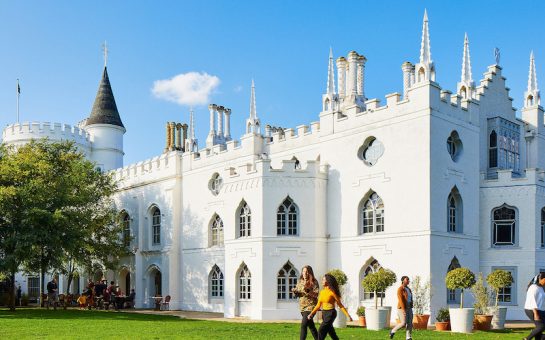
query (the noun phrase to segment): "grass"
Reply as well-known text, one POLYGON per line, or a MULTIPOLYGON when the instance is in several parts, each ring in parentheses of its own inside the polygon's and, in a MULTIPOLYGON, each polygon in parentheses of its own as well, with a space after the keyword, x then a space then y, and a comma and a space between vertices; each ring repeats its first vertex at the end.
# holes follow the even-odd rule
MULTIPOLYGON (((105 311, 58 310, 58 311, 26 308, 11 312, 5 309, 0 311, 0 339, 83 339, 214 339, 283 339, 299 339, 299 324, 291 323, 237 323, 214 321, 186 320, 171 316, 105 311)), ((508 330, 500 332, 478 332, 469 335, 446 332, 426 331, 413 331, 414 340, 437 339, 446 339, 450 340, 465 339, 477 340, 486 339, 520 339, 530 331, 527 330, 508 330)), ((387 339, 388 330, 375 332, 356 327, 351 327, 344 329, 338 329, 337 333, 341 339, 387 339)), ((395 338, 404 340, 404 332, 400 332, 395 338)), ((309 333, 307 339, 313 339, 309 333)))

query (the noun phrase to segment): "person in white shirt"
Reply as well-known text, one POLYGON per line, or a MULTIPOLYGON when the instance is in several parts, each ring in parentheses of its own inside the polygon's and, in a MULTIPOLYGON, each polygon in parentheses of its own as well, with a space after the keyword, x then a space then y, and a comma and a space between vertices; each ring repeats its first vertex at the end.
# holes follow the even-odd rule
POLYGON ((541 272, 533 278, 530 282, 527 289, 526 299, 524 307, 526 315, 535 323, 535 327, 527 337, 523 338, 523 340, 529 340, 533 339, 540 340, 542 339, 542 334, 545 330, 545 292, 544 288, 545 284, 545 272, 541 272))

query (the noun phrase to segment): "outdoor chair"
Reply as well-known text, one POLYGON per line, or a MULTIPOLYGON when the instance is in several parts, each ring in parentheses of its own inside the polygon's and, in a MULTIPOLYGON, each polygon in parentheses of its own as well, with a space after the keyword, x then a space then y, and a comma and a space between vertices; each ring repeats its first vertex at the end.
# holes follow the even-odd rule
POLYGON ((161 303, 161 310, 169 310, 169 305, 171 298, 171 297, 172 296, 168 295, 164 298, 166 299, 161 303))

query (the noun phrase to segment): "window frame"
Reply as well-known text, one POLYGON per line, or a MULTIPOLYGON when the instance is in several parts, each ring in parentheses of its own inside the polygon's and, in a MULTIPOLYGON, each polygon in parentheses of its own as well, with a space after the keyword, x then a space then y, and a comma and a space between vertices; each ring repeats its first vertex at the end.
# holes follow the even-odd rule
MULTIPOLYGON (((360 273, 360 281, 364 279, 369 273, 374 273, 381 269, 382 267, 378 260, 374 259, 366 266, 366 267, 361 269, 360 273)), ((365 301, 370 301, 374 299, 374 296, 375 292, 366 292, 364 288, 360 285, 361 287, 361 291, 362 295, 361 296, 364 302, 365 301)), ((386 296, 384 291, 380 292, 377 292, 377 299, 380 299, 382 297, 383 301, 386 296)))
POLYGON ((277 301, 293 301, 297 299, 297 296, 291 290, 296 287, 298 279, 298 273, 295 267, 289 262, 284 264, 277 274, 277 301))
POLYGON ((239 206, 238 213, 238 233, 237 238, 251 237, 251 219, 252 215, 251 210, 249 206, 246 201, 242 201, 244 202, 239 206))
POLYGON ((385 228, 385 205, 383 200, 381 196, 377 193, 373 191, 361 204, 359 209, 358 214, 360 214, 360 221, 358 229, 358 235, 374 234, 384 232, 385 228), (372 222, 372 224, 368 223, 372 222))
POLYGON ((287 196, 280 205, 277 209, 277 216, 276 220, 277 228, 277 236, 288 236, 295 237, 299 236, 299 209, 297 205, 291 197, 287 196), (290 203, 287 205, 286 203, 290 203))
POLYGON ((130 247, 131 239, 131 229, 130 220, 131 220, 129 215, 127 212, 123 212, 122 225, 123 226, 122 237, 123 243, 126 248, 130 247))
POLYGON ((241 301, 251 301, 251 273, 248 268, 245 264, 242 269, 240 271, 238 277, 238 300, 241 301))
POLYGON ((508 288, 510 290, 509 296, 511 297, 511 301, 507 302, 501 301, 500 298, 503 295, 508 295, 504 293, 502 295, 501 291, 503 291, 507 288, 500 289, 500 296, 498 300, 498 305, 503 306, 514 306, 518 304, 517 301, 517 269, 519 269, 515 266, 492 266, 491 271, 498 269, 504 270, 510 272, 513 278, 513 282, 508 288))
POLYGON ((210 245, 208 246, 213 247, 217 246, 219 247, 224 246, 224 225, 223 221, 219 215, 218 214, 214 214, 213 218, 210 224, 210 245))
POLYGON ((152 230, 152 245, 160 245, 161 243, 161 231, 162 217, 160 209, 158 207, 154 207, 154 208, 151 215, 152 224, 151 222, 152 230))
POLYGON ((209 294, 210 299, 224 299, 224 277, 223 273, 220 268, 216 265, 214 265, 210 273, 209 288, 210 286, 209 294))
POLYGON ((517 247, 519 241, 518 214, 518 210, 514 207, 504 204, 500 206, 493 208, 491 214, 492 230, 491 241, 492 247, 496 248, 511 247, 517 247), (497 242, 498 232, 498 226, 505 227, 511 227, 510 233, 511 237, 511 242, 497 242), (496 220, 494 216, 495 212, 504 209, 512 210, 514 214, 514 219, 500 219, 496 220))

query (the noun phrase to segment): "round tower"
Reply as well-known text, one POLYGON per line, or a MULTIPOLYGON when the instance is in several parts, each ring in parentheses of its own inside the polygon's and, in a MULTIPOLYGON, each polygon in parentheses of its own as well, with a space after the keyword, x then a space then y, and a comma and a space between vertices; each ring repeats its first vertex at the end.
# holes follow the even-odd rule
POLYGON ((104 171, 122 167, 124 154, 123 149, 123 136, 126 130, 121 120, 110 83, 107 71, 107 67, 105 65, 102 77, 92 109, 91 113, 84 123, 84 129, 89 133, 91 140, 91 150, 90 159, 96 162, 98 168, 104 171))

